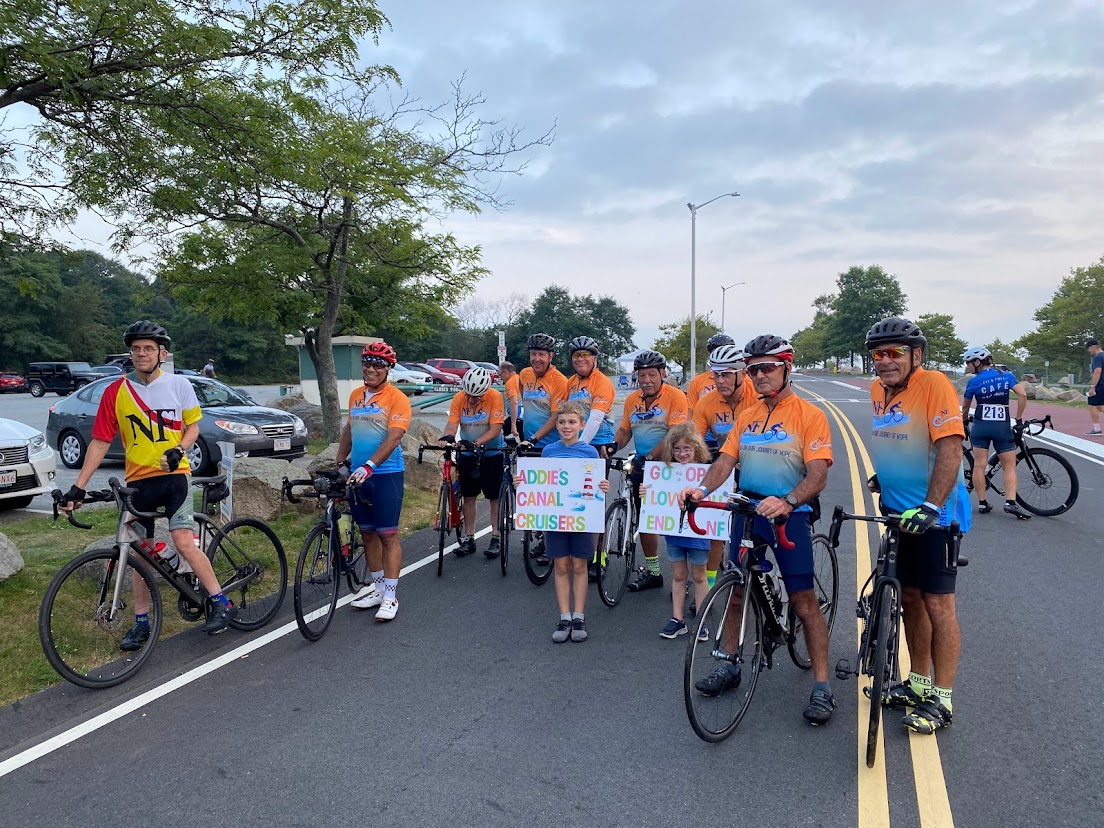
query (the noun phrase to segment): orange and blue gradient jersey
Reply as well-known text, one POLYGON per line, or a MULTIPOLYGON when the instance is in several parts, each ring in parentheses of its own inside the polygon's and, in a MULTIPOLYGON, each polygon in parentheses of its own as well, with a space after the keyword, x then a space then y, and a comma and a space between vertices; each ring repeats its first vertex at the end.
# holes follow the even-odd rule
MULTIPOLYGON (((916 368, 906 387, 887 404, 887 390, 881 380, 875 380, 870 389, 873 413, 871 452, 881 491, 881 503, 895 514, 919 506, 927 500, 928 485, 937 454, 935 441, 950 436, 963 440, 965 436, 959 400, 954 386, 943 373, 916 368)), ((962 532, 969 531, 972 516, 969 498, 960 472, 946 504, 940 504, 939 525, 947 526, 953 520, 959 520, 962 532)))
POLYGON ((680 390, 664 382, 660 391, 650 403, 645 405, 643 393, 638 389, 630 393, 625 401, 620 428, 631 430, 636 452, 641 455, 646 455, 660 444, 671 427, 687 422, 689 417, 686 395, 680 390))
MULTIPOLYGON (((561 403, 568 399, 567 380, 555 366, 549 366, 543 377, 537 378, 534 370, 530 367, 524 368, 519 374, 524 410, 523 426, 524 430, 523 438, 528 440, 552 418, 561 403)), ((543 448, 560 438, 554 429, 539 441, 535 443, 536 447, 543 448)))
POLYGON ((740 412, 756 401, 758 396, 749 380, 744 379, 739 390, 739 397, 735 406, 729 404, 727 400, 715 389, 704 394, 693 409, 692 414, 695 425, 703 438, 712 438, 718 446, 724 443, 735 424, 740 412))
POLYGON ((697 404, 701 398, 716 388, 716 384, 711 369, 700 373, 691 379, 685 392, 688 402, 690 413, 692 415, 697 404))
POLYGON ((521 395, 519 374, 515 373, 509 380, 505 381, 504 386, 504 397, 506 404, 513 398, 515 407, 520 408, 521 404, 521 395))
MULTIPOLYGON (((353 391, 349 400, 348 421, 351 439, 350 465, 354 468, 367 462, 384 442, 390 428, 408 429, 413 415, 408 397, 388 382, 377 392, 373 394, 364 386, 353 391)), ((405 467, 400 443, 385 460, 377 465, 375 472, 381 474, 401 472, 405 467)))
MULTIPOLYGON (((778 402, 771 412, 764 401, 758 400, 742 411, 720 451, 740 461, 740 489, 760 495, 782 497, 791 492, 805 477, 807 464, 814 460, 825 460, 830 468, 833 461, 829 426, 825 413, 812 404, 794 394, 778 402)), ((810 510, 806 503, 799 510, 810 510)))
MULTIPOLYGON (((168 474, 160 468, 160 460, 165 451, 180 445, 185 428, 201 419, 201 409, 193 387, 185 376, 160 372, 149 384, 142 384, 134 372, 113 382, 106 388, 100 401, 93 427, 92 438, 110 443, 118 433, 125 448, 125 478, 128 483, 150 477, 168 474)), ((191 470, 185 455, 175 473, 186 474, 191 470)))
MULTIPOLYGON (((473 442, 485 435, 492 425, 505 423, 505 411, 502 395, 492 387, 482 397, 470 397, 463 391, 456 393, 451 402, 448 417, 448 423, 457 425, 460 439, 473 442)), ((496 438, 484 444, 486 454, 498 453, 505 444, 501 431, 496 438)))
POLYGON ((602 411, 605 416, 594 437, 589 441, 593 445, 606 445, 614 442, 614 429, 609 415, 615 402, 615 392, 612 381, 606 375, 595 369, 586 379, 573 375, 569 381, 568 390, 568 399, 580 403, 585 410, 584 425, 594 409, 602 411))

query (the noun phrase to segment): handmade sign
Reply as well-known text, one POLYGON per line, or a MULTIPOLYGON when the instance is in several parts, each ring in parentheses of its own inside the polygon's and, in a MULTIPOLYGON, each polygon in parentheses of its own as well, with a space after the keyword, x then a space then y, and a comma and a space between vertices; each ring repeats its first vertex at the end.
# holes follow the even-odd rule
POLYGON ((523 481, 516 489, 515 528, 519 530, 601 533, 604 529, 605 499, 597 484, 604 478, 605 464, 599 458, 518 458, 518 471, 523 481))
MULTIPOLYGON (((641 533, 671 535, 726 540, 730 538, 733 513, 712 509, 704 509, 696 513, 695 520, 699 527, 706 529, 706 535, 696 535, 686 520, 680 532, 680 511, 676 498, 678 492, 688 487, 700 486, 710 466, 706 464, 671 464, 649 461, 645 464, 644 483, 646 487, 642 491, 639 529, 641 533)), ((722 502, 735 486, 731 476, 705 500, 722 502)))

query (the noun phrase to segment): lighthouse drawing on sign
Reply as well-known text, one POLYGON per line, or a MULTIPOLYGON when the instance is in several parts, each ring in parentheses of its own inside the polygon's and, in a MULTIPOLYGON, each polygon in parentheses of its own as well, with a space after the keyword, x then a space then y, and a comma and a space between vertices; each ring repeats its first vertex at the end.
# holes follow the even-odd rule
POLYGON ((590 462, 583 467, 585 472, 582 493, 583 499, 594 499, 593 466, 590 462))

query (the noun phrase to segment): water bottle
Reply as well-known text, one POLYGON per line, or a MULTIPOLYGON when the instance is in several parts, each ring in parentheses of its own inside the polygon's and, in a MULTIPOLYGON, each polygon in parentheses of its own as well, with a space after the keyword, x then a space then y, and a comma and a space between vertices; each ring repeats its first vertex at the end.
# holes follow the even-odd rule
POLYGON ((342 555, 347 558, 349 554, 352 525, 351 515, 344 513, 339 516, 339 535, 342 545, 342 555))
POLYGON ((176 571, 180 563, 181 559, 177 550, 173 547, 169 547, 166 543, 150 538, 144 538, 136 541, 132 544, 155 559, 158 559, 167 565, 171 570, 176 571))
POLYGON ((460 484, 458 479, 453 482, 452 486, 453 490, 453 494, 456 499, 460 499, 460 484))

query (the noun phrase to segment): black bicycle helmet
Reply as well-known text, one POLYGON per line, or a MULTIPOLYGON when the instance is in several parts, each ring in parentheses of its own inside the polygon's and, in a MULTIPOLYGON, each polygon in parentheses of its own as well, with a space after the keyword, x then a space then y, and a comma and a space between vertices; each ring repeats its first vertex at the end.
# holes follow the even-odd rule
POLYGON ((779 336, 771 334, 765 334, 757 337, 747 343, 744 347, 744 358, 748 359, 756 357, 775 356, 786 361, 792 361, 793 355, 793 349, 789 342, 779 336))
POLYGON ((707 340, 707 350, 711 353, 717 348, 723 345, 735 345, 734 339, 730 336, 724 333, 716 333, 707 340))
POLYGON ((551 352, 555 350, 556 341, 553 336, 543 333, 537 333, 529 336, 527 340, 527 350, 542 350, 551 352))
POLYGON ((144 339, 152 340, 165 349, 171 346, 171 339, 164 328, 159 324, 146 320, 140 320, 130 325, 126 330, 123 337, 124 344, 129 348, 135 340, 144 339))
POLYGON ((927 341, 919 327, 913 322, 905 318, 893 316, 882 320, 874 324, 866 335, 865 345, 866 351, 877 347, 896 344, 903 344, 909 347, 926 349, 927 341))
POLYGON ((634 371, 637 371, 648 368, 657 368, 661 370, 666 370, 666 361, 663 355, 655 351, 647 350, 638 354, 634 359, 634 371))
POLYGON ((599 346, 597 341, 591 337, 582 335, 574 338, 569 344, 569 353, 573 354, 579 351, 584 351, 596 356, 599 354, 599 346))

